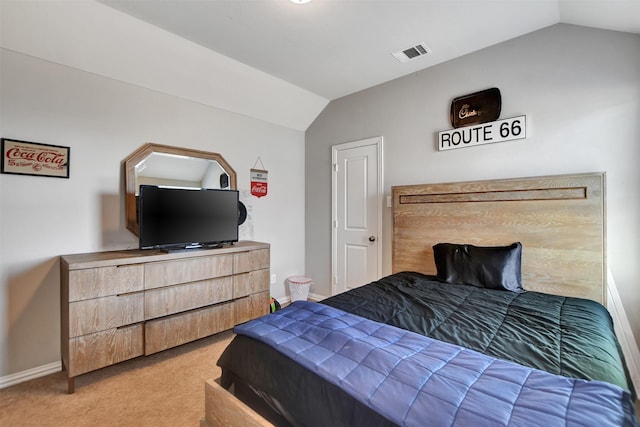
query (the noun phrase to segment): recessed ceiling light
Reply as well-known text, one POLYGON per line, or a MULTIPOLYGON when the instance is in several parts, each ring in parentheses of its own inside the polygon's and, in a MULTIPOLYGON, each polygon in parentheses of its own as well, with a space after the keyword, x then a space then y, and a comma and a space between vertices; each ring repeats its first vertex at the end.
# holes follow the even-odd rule
POLYGON ((289 0, 292 2, 296 4, 305 4, 310 2, 312 0, 289 0))

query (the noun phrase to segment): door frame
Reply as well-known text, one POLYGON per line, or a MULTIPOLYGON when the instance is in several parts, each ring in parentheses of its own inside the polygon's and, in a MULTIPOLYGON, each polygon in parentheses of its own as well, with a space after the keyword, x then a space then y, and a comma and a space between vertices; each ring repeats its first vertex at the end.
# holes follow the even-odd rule
POLYGON ((337 159, 339 151, 373 145, 376 147, 377 161, 377 206, 376 213, 378 217, 376 234, 377 246, 377 276, 381 278, 382 272, 382 243, 383 215, 383 201, 384 197, 383 190, 384 183, 383 168, 383 136, 369 138, 345 143, 337 144, 331 146, 332 153, 331 168, 332 181, 331 194, 331 237, 331 295, 335 295, 337 284, 337 241, 338 226, 336 228, 338 215, 337 210, 337 159))

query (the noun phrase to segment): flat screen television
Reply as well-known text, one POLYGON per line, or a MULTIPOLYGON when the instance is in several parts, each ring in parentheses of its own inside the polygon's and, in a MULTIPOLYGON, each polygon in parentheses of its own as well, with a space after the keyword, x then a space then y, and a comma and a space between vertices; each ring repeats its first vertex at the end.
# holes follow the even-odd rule
POLYGON ((139 249, 155 249, 174 250, 204 248, 220 246, 238 241, 238 208, 239 196, 238 191, 232 190, 202 189, 181 189, 142 185, 139 191, 139 249))

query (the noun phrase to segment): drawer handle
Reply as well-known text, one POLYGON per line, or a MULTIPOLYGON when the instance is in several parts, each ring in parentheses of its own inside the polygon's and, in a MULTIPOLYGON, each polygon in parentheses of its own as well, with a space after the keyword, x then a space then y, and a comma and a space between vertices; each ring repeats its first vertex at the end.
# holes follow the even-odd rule
POLYGON ((137 294, 140 294, 146 292, 143 290, 139 290, 141 291, 136 291, 121 293, 116 294, 115 296, 118 297, 129 296, 137 294))
POLYGON ((133 323, 125 325, 117 326, 116 329, 124 329, 133 327, 138 325, 142 325, 145 323, 143 322, 135 322, 137 323, 133 323))

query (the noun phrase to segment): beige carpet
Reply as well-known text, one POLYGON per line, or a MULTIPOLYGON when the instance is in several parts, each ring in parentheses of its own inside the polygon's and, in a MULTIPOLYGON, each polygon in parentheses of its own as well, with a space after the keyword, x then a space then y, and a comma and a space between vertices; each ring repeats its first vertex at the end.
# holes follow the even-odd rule
POLYGON ((199 420, 204 414, 204 380, 220 377, 220 369, 214 364, 233 336, 231 330, 223 333, 153 355, 132 360, 77 377, 75 394, 67 395, 67 380, 64 372, 54 374, 0 390, 0 423, 1 427, 31 426, 199 426, 199 420))

